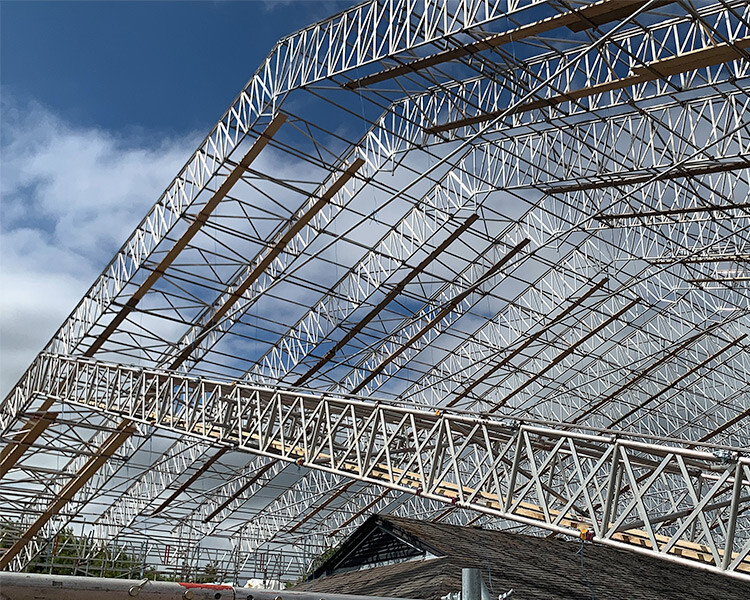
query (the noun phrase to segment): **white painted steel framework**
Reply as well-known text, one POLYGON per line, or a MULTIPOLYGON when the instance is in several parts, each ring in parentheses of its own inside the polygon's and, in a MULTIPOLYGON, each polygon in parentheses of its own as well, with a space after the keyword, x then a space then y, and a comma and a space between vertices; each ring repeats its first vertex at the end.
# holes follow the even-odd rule
POLYGON ((280 40, 220 121, 0 406, 4 450, 0 451, 3 569, 54 569, 62 548, 74 548, 73 574, 96 574, 103 547, 133 563, 122 575, 135 577, 152 568, 186 578, 295 577, 375 510, 442 521, 568 535, 589 528, 598 542, 743 578, 750 578, 750 319, 750 6, 746 1, 566 0, 371 0, 280 40))

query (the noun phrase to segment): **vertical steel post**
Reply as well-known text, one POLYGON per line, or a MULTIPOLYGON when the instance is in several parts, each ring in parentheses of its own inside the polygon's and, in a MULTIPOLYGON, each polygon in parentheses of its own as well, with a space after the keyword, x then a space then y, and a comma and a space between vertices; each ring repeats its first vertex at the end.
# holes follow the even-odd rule
POLYGON ((728 520, 728 529, 726 537, 724 554, 721 569, 726 570, 731 562, 734 540, 740 495, 742 484, 743 474, 741 461, 738 460, 735 467, 734 484, 728 520))
MULTIPOLYGON (((690 531, 688 538, 690 542, 695 542, 695 537, 698 519, 697 514, 691 526, 690 531)), ((703 482, 702 476, 698 475, 697 488, 697 492, 696 496, 700 502, 702 492, 703 482)))
POLYGON ((508 491, 505 504, 505 513, 509 512, 512 504, 514 488, 519 466, 521 461, 521 454, 523 450, 523 427, 519 427, 516 433, 517 436, 515 448, 515 453, 513 461, 508 486, 508 491))
POLYGON ((601 536, 605 537, 611 520, 611 515, 613 508, 613 503, 616 488, 619 487, 619 473, 620 469, 619 454, 619 447, 617 443, 614 445, 612 464, 608 485, 602 519, 601 536))
POLYGON ((481 573, 478 568, 462 568, 462 589, 461 600, 482 600, 482 582, 481 573))

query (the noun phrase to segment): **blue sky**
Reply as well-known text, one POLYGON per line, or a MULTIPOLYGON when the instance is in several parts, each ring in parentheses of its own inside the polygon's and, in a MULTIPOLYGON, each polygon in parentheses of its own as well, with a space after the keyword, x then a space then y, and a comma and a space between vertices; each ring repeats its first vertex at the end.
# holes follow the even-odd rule
POLYGON ((213 2, 47 2, 0 0, 0 395, 5 395, 60 325, 110 259, 245 84, 279 38, 345 8, 354 2, 317 1, 213 2))
POLYGON ((0 4, 0 78, 3 96, 10 96, 17 101, 38 101, 71 123, 124 132, 173 135, 197 129, 208 132, 279 38, 348 7, 352 2, 325 0, 232 1, 88 2, 2 0, 0 4))

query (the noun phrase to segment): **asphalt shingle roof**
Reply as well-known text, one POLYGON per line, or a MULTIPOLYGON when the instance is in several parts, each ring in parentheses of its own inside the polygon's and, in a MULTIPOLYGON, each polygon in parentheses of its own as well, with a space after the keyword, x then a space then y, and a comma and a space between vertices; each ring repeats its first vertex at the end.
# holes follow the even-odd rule
MULTIPOLYGON (((340 573, 299 584, 295 589, 310 591, 438 600, 447 593, 460 591, 462 567, 481 568, 485 582, 495 598, 513 587, 513 600, 590 600, 592 596, 581 569, 578 541, 538 537, 385 516, 372 516, 353 536, 367 534, 368 530, 379 526, 407 536, 443 556, 434 559, 417 560, 363 570, 340 573)), ((584 549, 584 567, 596 599, 667 600, 750 600, 750 584, 726 576, 596 544, 586 543, 584 549)))

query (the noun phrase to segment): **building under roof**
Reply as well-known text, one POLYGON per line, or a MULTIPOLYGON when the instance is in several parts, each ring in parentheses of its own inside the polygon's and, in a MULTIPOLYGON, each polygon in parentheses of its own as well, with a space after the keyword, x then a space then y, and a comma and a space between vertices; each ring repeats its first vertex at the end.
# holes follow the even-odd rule
POLYGON ((607 598, 683 600, 690 598, 723 600, 750 598, 750 584, 655 558, 588 543, 583 547, 583 570, 581 566, 581 542, 551 538, 545 538, 494 530, 429 522, 374 514, 335 550, 314 572, 310 580, 298 585, 295 589, 332 593, 342 593, 438 600, 449 593, 461 591, 461 568, 473 567, 481 569, 484 581, 494 599, 512 589, 513 600, 535 600, 607 598))

